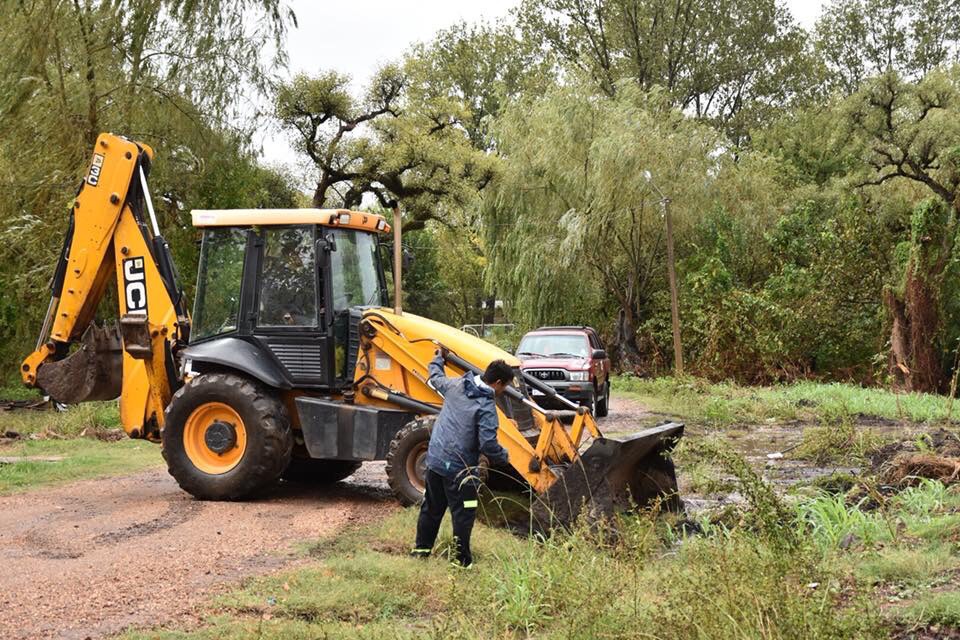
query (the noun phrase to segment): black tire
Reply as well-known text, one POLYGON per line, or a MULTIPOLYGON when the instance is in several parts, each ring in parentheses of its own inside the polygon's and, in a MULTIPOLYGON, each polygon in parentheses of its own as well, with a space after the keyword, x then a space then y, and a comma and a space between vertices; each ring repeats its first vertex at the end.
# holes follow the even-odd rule
POLYGON ((402 505, 407 506, 418 504, 423 501, 424 489, 424 479, 421 474, 426 470, 423 462, 435 418, 431 416, 416 419, 402 428, 391 442, 386 460, 386 473, 389 485, 402 505))
POLYGON ((362 463, 358 461, 351 461, 303 458, 294 457, 281 476, 286 480, 306 484, 322 485, 336 483, 352 475, 361 467, 362 463))
POLYGON ((289 419, 283 402, 268 388, 247 378, 227 373, 207 373, 193 378, 178 390, 166 410, 165 425, 162 434, 162 452, 170 473, 177 481, 181 488, 199 499, 212 500, 237 500, 248 496, 258 490, 275 482, 290 463, 293 441, 289 419), (222 473, 209 473, 199 468, 189 457, 183 438, 187 422, 198 408, 213 403, 223 404, 233 410, 242 421, 246 444, 236 465, 222 473))
POLYGON ((607 381, 604 386, 604 391, 600 398, 596 403, 596 417, 606 417, 609 413, 610 387, 609 381, 607 381))
POLYGON ((590 410, 591 415, 597 416, 596 409, 597 404, 596 399, 596 392, 591 392, 589 396, 586 400, 582 400, 579 404, 586 407, 590 410))

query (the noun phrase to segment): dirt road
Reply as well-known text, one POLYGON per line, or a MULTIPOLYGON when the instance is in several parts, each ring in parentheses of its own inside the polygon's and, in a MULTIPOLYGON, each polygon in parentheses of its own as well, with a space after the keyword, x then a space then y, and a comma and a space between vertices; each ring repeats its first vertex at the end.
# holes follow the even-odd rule
POLYGON ((349 483, 321 489, 286 484, 255 500, 239 503, 200 502, 183 493, 163 468, 120 478, 87 481, 0 498, 0 639, 43 638, 83 639, 115 633, 132 624, 153 624, 191 619, 208 596, 243 576, 269 571, 301 560, 293 545, 334 533, 348 524, 374 520, 398 508, 386 489, 377 465, 367 465, 349 483))

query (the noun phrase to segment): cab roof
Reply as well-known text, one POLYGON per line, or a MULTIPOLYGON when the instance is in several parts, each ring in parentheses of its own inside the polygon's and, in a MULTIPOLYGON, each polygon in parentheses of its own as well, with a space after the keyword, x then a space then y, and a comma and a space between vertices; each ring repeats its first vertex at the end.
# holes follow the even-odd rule
POLYGON ((391 228, 383 216, 373 213, 343 209, 321 209, 306 208, 302 209, 235 209, 213 210, 193 210, 191 214, 193 227, 294 225, 301 224, 316 224, 333 227, 343 227, 360 230, 387 233, 391 228))

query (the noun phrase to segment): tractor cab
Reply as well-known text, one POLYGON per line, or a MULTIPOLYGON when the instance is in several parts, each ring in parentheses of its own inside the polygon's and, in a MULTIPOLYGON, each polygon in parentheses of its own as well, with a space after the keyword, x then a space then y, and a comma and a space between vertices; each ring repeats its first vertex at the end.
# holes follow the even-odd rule
POLYGON ((193 210, 193 224, 203 230, 201 243, 190 352, 208 362, 220 351, 224 363, 236 368, 238 362, 250 374, 278 388, 337 391, 353 381, 362 308, 388 304, 379 235, 391 229, 382 215, 346 210, 300 209, 294 210, 193 210))

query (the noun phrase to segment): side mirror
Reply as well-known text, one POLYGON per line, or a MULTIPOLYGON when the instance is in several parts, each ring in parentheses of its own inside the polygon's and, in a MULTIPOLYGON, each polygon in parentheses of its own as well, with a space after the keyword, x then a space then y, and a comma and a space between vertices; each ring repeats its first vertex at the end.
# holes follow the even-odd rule
POLYGON ((414 255, 412 251, 405 247, 402 251, 402 258, 401 256, 402 267, 405 273, 411 269, 414 262, 414 255))
POLYGON ((322 234, 317 241, 317 246, 318 252, 336 252, 336 245, 334 237, 332 234, 322 234))
POLYGON ((601 349, 595 349, 592 353, 592 359, 602 360, 607 358, 607 354, 605 350, 601 349))

